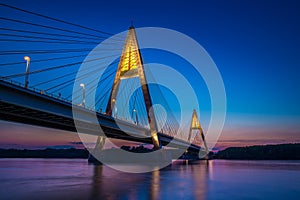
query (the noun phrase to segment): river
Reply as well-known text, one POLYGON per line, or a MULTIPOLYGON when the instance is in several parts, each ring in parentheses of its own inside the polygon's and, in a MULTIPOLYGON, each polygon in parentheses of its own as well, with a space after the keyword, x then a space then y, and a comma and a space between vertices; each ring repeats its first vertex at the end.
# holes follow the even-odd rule
POLYGON ((240 161, 218 160, 190 162, 180 161, 176 161, 170 166, 163 169, 147 173, 133 174, 117 171, 106 166, 95 166, 87 163, 87 160, 81 159, 0 159, 0 198, 4 200, 9 199, 41 199, 45 200, 50 199, 108 199, 112 200, 117 199, 200 199, 228 199, 232 200, 237 199, 300 199, 300 161, 240 161))

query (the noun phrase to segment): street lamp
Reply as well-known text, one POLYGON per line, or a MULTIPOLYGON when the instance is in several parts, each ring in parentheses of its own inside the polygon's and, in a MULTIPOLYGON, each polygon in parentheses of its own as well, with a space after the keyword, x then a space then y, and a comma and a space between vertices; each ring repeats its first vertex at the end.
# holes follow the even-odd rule
POLYGON ((29 84, 28 78, 29 74, 30 62, 30 57, 28 56, 24 56, 24 60, 27 61, 26 67, 25 82, 25 88, 28 88, 28 82, 29 84))
POLYGON ((138 126, 138 117, 137 110, 135 109, 132 111, 135 113, 136 117, 136 123, 138 126))
POLYGON ((81 83, 80 86, 82 89, 82 98, 83 98, 82 102, 82 106, 85 107, 85 102, 86 104, 85 100, 86 102, 85 97, 85 84, 81 83))
POLYGON ((118 110, 116 104, 114 107, 115 112, 114 110, 114 114, 115 118, 119 117, 117 115, 118 110))
POLYGON ((117 118, 117 111, 118 111, 116 103, 116 99, 114 97, 112 100, 114 107, 113 106, 114 110, 114 117, 117 118))

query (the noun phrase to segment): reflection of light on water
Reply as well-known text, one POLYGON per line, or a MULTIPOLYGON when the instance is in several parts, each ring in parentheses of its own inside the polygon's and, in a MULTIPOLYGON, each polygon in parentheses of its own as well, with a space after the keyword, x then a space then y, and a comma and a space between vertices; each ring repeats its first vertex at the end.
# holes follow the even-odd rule
POLYGON ((214 166, 213 168, 214 163, 213 160, 209 160, 208 163, 208 169, 209 179, 212 180, 214 179, 214 175, 213 170, 214 166))
POLYGON ((203 160, 194 164, 190 165, 193 176, 193 185, 194 197, 197 199, 206 199, 207 193, 208 184, 209 172, 209 162, 205 161, 207 160, 203 160))
MULTIPOLYGON (((107 199, 116 200, 120 198, 120 195, 126 199, 133 200, 143 198, 147 195, 149 200, 153 199, 154 200, 159 199, 161 191, 160 178, 160 174, 159 167, 155 167, 153 172, 149 173, 144 173, 134 174, 121 172, 103 165, 99 165, 97 166, 93 166, 93 178, 91 191, 90 195, 90 199, 107 199), (139 186, 142 185, 142 187, 139 186)), ((138 167, 130 165, 127 167, 138 167)))
MULTIPOLYGON (((184 172, 185 174, 184 167, 182 166, 180 166, 180 176, 183 177, 184 177, 184 172)), ((185 164, 188 165, 188 163, 185 164)))
POLYGON ((246 199, 266 199, 279 200, 284 196, 288 199, 298 199, 300 192, 299 188, 300 172, 300 161, 233 161, 213 160, 209 161, 207 166, 206 161, 189 161, 187 166, 185 161, 177 162, 173 162, 172 166, 166 169, 156 170, 150 173, 142 173, 136 174, 120 172, 105 166, 100 166, 88 165, 86 160, 80 159, 0 159, 0 178, 2 190, 0 192, 1 199, 31 199, 33 194, 36 199, 75 199, 87 199, 100 200, 109 199, 113 200, 124 199, 134 200, 139 199, 246 199))
POLYGON ((99 198, 99 197, 101 193, 102 187, 101 189, 102 185, 102 181, 103 167, 104 166, 100 165, 98 166, 94 166, 94 171, 93 171, 94 173, 92 179, 93 177, 92 185, 91 198, 99 198))
POLYGON ((150 185, 151 183, 151 192, 149 200, 150 199, 154 199, 152 200, 158 199, 160 184, 160 172, 158 166, 152 173, 152 179, 150 185))

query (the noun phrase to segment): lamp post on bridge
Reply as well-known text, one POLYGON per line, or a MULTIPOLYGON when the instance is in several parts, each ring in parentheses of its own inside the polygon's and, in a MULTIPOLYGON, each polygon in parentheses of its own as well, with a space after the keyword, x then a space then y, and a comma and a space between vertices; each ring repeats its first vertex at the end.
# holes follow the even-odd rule
POLYGON ((85 84, 81 83, 80 86, 82 89, 82 106, 85 107, 86 100, 85 97, 85 84))
POLYGON ((112 99, 112 101, 114 104, 114 117, 117 118, 117 113, 118 111, 116 103, 116 99, 114 99, 116 98, 112 99))
POLYGON ((136 109, 134 109, 133 112, 135 113, 136 117, 136 123, 138 126, 138 114, 136 109))
POLYGON ((118 110, 116 105, 115 104, 114 111, 115 109, 114 114, 115 118, 119 117, 118 116, 117 113, 118 115, 118 110))
POLYGON ((25 82, 25 88, 28 88, 29 81, 28 80, 29 75, 30 61, 30 57, 28 56, 24 56, 24 60, 27 61, 26 66, 25 82))

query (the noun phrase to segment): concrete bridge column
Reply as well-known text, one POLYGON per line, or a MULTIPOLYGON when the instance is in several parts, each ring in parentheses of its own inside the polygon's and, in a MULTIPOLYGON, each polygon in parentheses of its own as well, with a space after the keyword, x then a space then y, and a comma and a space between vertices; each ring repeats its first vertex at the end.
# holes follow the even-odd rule
POLYGON ((88 158, 88 162, 91 163, 98 164, 102 164, 101 162, 97 160, 98 159, 93 156, 94 155, 100 155, 100 153, 103 149, 105 144, 106 137, 104 136, 98 136, 96 144, 92 154, 90 153, 88 158))

